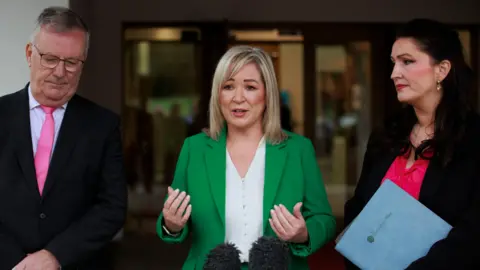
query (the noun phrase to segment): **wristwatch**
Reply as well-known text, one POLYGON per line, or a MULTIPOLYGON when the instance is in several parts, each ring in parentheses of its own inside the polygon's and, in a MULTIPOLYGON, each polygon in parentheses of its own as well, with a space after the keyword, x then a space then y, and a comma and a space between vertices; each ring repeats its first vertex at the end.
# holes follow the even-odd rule
POLYGON ((172 237, 176 237, 180 235, 180 232, 176 233, 173 233, 169 231, 165 225, 162 225, 162 227, 165 233, 170 236, 172 237))

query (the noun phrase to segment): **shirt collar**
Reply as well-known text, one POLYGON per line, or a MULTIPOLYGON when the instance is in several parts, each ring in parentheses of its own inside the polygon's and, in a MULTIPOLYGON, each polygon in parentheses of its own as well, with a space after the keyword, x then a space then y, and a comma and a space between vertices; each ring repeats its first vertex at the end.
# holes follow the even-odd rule
MULTIPOLYGON (((31 88, 30 84, 28 87, 29 103, 29 109, 31 110, 35 108, 40 106, 40 103, 33 97, 31 89, 31 88)), ((61 106, 61 108, 66 109, 68 102, 61 106)))

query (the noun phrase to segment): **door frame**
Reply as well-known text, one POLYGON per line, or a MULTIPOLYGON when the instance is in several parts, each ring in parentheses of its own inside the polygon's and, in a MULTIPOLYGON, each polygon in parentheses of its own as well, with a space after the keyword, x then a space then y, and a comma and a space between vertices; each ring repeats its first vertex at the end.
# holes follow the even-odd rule
MULTIPOLYGON (((304 34, 304 83, 305 81, 304 102, 305 136, 313 140, 315 133, 314 127, 315 121, 315 103, 316 93, 315 92, 316 83, 315 66, 315 46, 347 44, 356 41, 366 41, 370 42, 371 50, 371 71, 372 83, 370 91, 370 104, 383 104, 385 88, 385 80, 373 80, 373 78, 386 78, 385 66, 389 61, 389 48, 388 41, 391 37, 387 34, 391 31, 391 25, 383 24, 364 24, 325 23, 312 25, 305 29, 304 34)), ((370 106, 368 109, 371 116, 370 122, 372 126, 381 121, 378 117, 383 115, 384 110, 383 106, 370 106)))

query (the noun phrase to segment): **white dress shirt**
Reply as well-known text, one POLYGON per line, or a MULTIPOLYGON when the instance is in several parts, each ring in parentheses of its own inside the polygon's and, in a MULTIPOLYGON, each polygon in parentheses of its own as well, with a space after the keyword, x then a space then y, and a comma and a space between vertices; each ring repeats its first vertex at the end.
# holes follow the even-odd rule
MULTIPOLYGON (((45 114, 38 101, 33 97, 32 92, 30 86, 28 88, 29 101, 30 117, 30 123, 33 153, 35 155, 37 148, 38 142, 40 138, 41 132, 42 127, 45 120, 45 114)), ((68 104, 64 104, 64 105, 54 111, 53 114, 55 130, 55 134, 53 146, 54 148, 56 143, 61 125, 67 105, 68 104)), ((53 154, 53 148, 52 150, 52 156, 53 154)))
POLYGON ((241 178, 227 150, 226 179, 226 213, 225 217, 226 227, 226 242, 235 244, 241 253, 240 258, 241 262, 248 262, 249 251, 252 245, 257 239, 263 235, 263 200, 265 165, 265 143, 263 137, 247 172, 244 178, 241 178))

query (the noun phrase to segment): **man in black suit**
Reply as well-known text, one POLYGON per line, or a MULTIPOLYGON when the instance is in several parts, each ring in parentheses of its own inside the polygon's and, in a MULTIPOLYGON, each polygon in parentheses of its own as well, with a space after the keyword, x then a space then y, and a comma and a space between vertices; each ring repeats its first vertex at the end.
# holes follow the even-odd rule
POLYGON ((78 269, 105 269, 100 263, 101 251, 122 227, 125 221, 127 201, 127 191, 123 165, 119 116, 75 94, 87 53, 89 32, 87 27, 80 17, 67 8, 52 7, 44 10, 38 18, 36 30, 26 48, 26 55, 30 70, 30 81, 24 89, 0 98, 0 269, 78 269))

